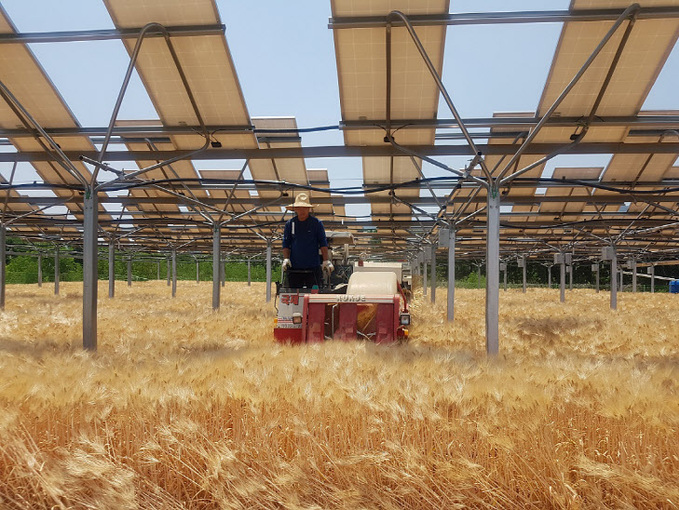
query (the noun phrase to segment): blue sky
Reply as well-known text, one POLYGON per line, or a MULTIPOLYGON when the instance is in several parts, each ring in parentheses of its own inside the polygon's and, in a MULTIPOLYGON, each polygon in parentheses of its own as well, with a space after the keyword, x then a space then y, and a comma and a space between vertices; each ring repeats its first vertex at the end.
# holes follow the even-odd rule
MULTIPOLYGON (((299 127, 334 125, 340 121, 340 107, 332 30, 327 28, 330 11, 330 0, 298 0, 291 2, 276 0, 257 0, 255 9, 250 1, 216 0, 250 116, 295 116, 299 127)), ((559 23, 528 25, 451 26, 447 33, 443 80, 462 117, 488 117, 497 111, 534 111, 542 91, 561 28, 559 23)), ((31 48, 64 97, 80 124, 87 127, 107 125, 129 58, 120 40, 81 43, 33 44, 31 48)), ((35 32, 113 28, 103 3, 96 0, 0 0, 20 32, 35 32)), ((451 0, 451 12, 464 12, 568 9, 569 0, 451 0)), ((679 97, 673 77, 679 76, 679 51, 676 47, 645 104, 644 109, 679 109, 679 97)), ((361 158, 348 159, 307 160, 307 168, 328 168, 332 185, 343 186, 360 184, 361 158)), ((158 117, 136 76, 126 96, 119 118, 147 119, 158 117)), ((609 157, 563 156, 552 161, 546 172, 550 174, 555 166, 604 166, 609 157)), ((340 131, 303 135, 304 145, 330 145, 344 143, 340 131)), ((240 168, 242 161, 200 162, 199 168, 240 168)), ((26 165, 17 180, 33 180, 33 173, 26 165)), ((447 158, 446 163, 459 167, 464 166, 465 158, 447 158)), ((451 118, 445 106, 440 104, 439 118, 451 118)), ((438 175, 437 170, 426 164, 426 175, 438 175)), ((0 170, 6 178, 9 171, 4 166, 0 170)), ((363 210, 355 207, 354 213, 361 214, 363 210)))

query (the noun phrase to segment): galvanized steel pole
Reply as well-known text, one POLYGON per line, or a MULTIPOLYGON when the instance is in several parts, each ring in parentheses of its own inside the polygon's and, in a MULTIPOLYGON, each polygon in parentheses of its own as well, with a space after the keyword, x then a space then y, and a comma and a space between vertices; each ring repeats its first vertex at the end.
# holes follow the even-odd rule
POLYGON ((437 247, 436 243, 432 243, 431 248, 431 286, 430 299, 432 304, 435 304, 436 298, 436 251, 437 247))
POLYGON ((429 269, 428 268, 426 249, 423 249, 422 253, 423 259, 423 296, 426 297, 428 292, 428 285, 427 278, 429 269))
POLYGON ((55 265, 54 272, 54 294, 59 295, 60 268, 59 246, 60 245, 56 245, 55 249, 54 264, 55 265))
POLYGON ((171 286, 171 262, 169 257, 167 257, 166 260, 166 277, 167 281, 166 282, 167 286, 171 286))
POLYGON ((569 286, 569 290, 572 291, 573 289, 573 265, 572 263, 568 265, 569 286))
POLYGON ((560 265, 560 302, 565 302, 565 297, 566 275, 565 254, 561 252, 561 257, 562 257, 560 265))
POLYGON ((655 266, 653 263, 650 267, 651 283, 651 293, 654 293, 655 287, 655 266))
POLYGON ((547 267, 548 285, 548 289, 551 289, 552 281, 551 282, 552 277, 551 270, 552 265, 549 265, 545 267, 547 267))
POLYGON ((488 355, 497 355, 499 351, 499 267, 500 245, 500 192, 495 182, 490 182, 487 192, 487 239, 486 262, 486 345, 488 355))
POLYGON ((108 297, 113 298, 115 294, 115 244, 112 239, 109 243, 108 271, 109 285, 109 290, 108 297))
POLYGON ((221 231, 219 225, 215 224, 213 228, 213 237, 212 264, 213 268, 212 283, 213 287, 212 296, 212 307, 214 311, 219 310, 220 306, 220 257, 221 231))
POLYGON ((447 321, 454 321, 454 306, 455 284, 455 230, 451 229, 449 234, 448 257, 448 284, 447 307, 447 321))
POLYGON ((196 283, 198 284, 200 281, 200 263, 197 259, 196 261, 196 283))
POLYGON ((522 293, 526 293, 527 284, 526 273, 526 257, 522 255, 522 293))
POLYGON ((3 224, 0 227, 0 309, 4 309, 5 305, 6 281, 6 228, 3 224))
POLYGON ((126 262, 127 270, 127 284, 129 288, 132 284, 132 259, 131 254, 127 259, 127 264, 126 262))
POLYGON ((251 286, 251 261, 252 260, 248 259, 247 264, 247 278, 248 286, 251 286))
POLYGON ((38 254, 38 287, 42 287, 43 280, 42 263, 42 254, 38 254))
POLYGON ((176 253, 176 249, 172 249, 172 298, 176 297, 177 281, 177 274, 176 253))
POLYGON ((267 303, 271 301, 271 289, 272 269, 271 264, 272 260, 272 245, 271 240, 267 241, 266 258, 266 301, 267 303))
POLYGON ((611 261, 611 266, 610 299, 610 308, 616 311, 617 307, 617 279, 618 275, 617 264, 617 254, 614 249, 613 254, 611 261))
POLYGON ((600 267, 597 261, 596 268, 595 280, 596 286, 596 293, 599 293, 600 291, 600 267))
POLYGON ((97 310, 98 288, 98 265, 97 261, 98 251, 98 218, 97 191, 89 189, 85 192, 83 204, 84 223, 83 236, 83 347, 88 350, 97 350, 97 310))
POLYGON ((632 275, 632 292, 635 293, 637 292, 637 264, 636 259, 632 260, 632 270, 633 274, 632 275))

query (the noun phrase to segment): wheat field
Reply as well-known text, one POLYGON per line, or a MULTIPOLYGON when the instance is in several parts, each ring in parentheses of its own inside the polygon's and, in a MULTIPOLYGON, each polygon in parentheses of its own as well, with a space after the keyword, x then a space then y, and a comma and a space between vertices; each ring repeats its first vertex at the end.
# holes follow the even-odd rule
POLYGON ((558 290, 501 291, 500 355, 491 361, 485 356, 483 291, 458 289, 455 324, 445 322, 445 289, 439 288, 435 307, 415 291, 410 343, 396 346, 337 342, 293 347, 272 342, 273 307, 265 303, 263 284, 226 283, 220 313, 211 313, 211 284, 180 281, 174 300, 164 281, 118 285, 115 300, 106 298, 106 282, 100 282, 99 350, 94 354, 81 351, 82 283, 61 283, 61 296, 54 296, 52 286, 9 285, 0 327, 0 509, 54 508, 261 508, 269 509, 449 508, 679 508, 679 296, 621 293, 617 313, 608 308, 608 294, 579 289, 568 293, 566 305, 559 304, 558 290))

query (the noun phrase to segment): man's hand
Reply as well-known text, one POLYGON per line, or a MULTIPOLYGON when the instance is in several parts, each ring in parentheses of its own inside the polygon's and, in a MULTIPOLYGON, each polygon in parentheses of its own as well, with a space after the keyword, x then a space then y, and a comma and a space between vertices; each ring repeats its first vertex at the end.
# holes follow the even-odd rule
POLYGON ((284 259, 282 263, 282 267, 283 271, 286 271, 292 267, 290 259, 286 258, 287 259, 284 259))
POLYGON ((329 273, 330 273, 334 271, 334 267, 331 261, 329 260, 324 260, 322 266, 324 271, 326 271, 329 273))

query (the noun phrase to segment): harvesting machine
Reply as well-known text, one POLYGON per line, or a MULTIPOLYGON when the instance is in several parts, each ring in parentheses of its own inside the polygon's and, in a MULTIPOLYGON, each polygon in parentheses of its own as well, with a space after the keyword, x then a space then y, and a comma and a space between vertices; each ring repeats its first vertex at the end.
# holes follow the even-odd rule
POLYGON ((288 286, 289 276, 295 272, 294 268, 282 272, 281 284, 277 286, 277 315, 274 326, 274 337, 277 342, 294 344, 324 341, 328 339, 351 340, 361 339, 382 343, 393 343, 407 339, 410 316, 406 295, 409 285, 402 263, 348 263, 348 246, 353 243, 353 234, 342 232, 326 232, 335 269, 331 275, 324 274, 323 282, 310 288, 292 288, 288 286), (344 250, 338 250, 337 246, 344 244, 344 250))

